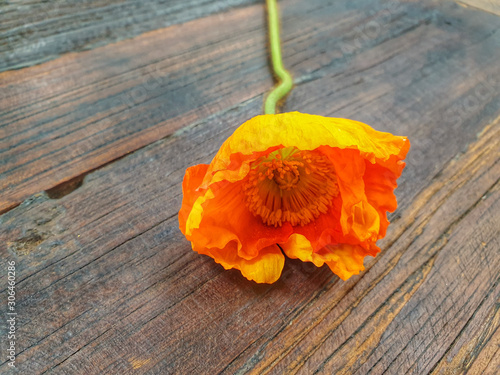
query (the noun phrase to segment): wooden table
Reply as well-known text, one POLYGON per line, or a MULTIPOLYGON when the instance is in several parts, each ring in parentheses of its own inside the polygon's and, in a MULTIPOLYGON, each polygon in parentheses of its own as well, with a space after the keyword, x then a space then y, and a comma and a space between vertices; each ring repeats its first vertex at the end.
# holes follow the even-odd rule
POLYGON ((0 372, 26 374, 458 374, 500 374, 500 13, 498 1, 281 0, 284 62, 294 75, 295 86, 283 110, 357 119, 380 130, 408 136, 412 145, 397 191, 399 205, 378 256, 365 260, 366 271, 344 283, 327 269, 287 259, 282 278, 273 285, 258 285, 243 278, 238 271, 225 271, 208 257, 195 254, 179 230, 177 215, 181 200, 181 182, 187 166, 209 162, 218 148, 240 123, 262 112, 263 95, 274 85, 268 66, 263 2, 254 0, 188 1, 92 1, 84 2, 1 2, 0 7, 0 276, 2 331, 0 372), (15 311, 15 371, 9 367, 8 312, 15 311), (8 310, 8 262, 15 262, 15 310, 8 310))

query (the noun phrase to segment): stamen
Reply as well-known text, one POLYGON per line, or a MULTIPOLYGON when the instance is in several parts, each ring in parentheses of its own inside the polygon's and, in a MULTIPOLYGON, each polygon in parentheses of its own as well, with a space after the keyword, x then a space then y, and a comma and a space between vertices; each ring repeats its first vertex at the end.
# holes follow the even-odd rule
POLYGON ((273 152, 253 162, 244 187, 244 191, 247 197, 247 206, 255 216, 260 216, 264 224, 277 227, 288 221, 293 225, 306 225, 322 213, 326 213, 331 205, 334 197, 338 196, 339 192, 335 171, 333 166, 326 156, 317 151, 301 151, 293 147, 288 147, 273 152))

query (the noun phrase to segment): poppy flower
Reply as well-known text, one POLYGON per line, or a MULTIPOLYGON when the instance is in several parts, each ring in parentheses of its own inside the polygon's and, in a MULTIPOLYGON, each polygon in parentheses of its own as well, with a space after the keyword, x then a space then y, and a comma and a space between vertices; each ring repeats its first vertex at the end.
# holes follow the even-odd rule
POLYGON ((210 164, 195 165, 187 169, 183 183, 183 199, 179 217, 180 229, 192 245, 194 251, 211 257, 226 269, 237 268, 247 279, 262 283, 272 283, 280 277, 284 265, 285 255, 321 266, 325 264, 344 281, 363 270, 363 258, 368 255, 375 256, 380 250, 376 244, 377 240, 384 237, 389 223, 386 216, 387 211, 394 211, 398 205, 393 191, 405 164, 403 160, 410 147, 408 138, 377 131, 365 124, 347 119, 330 118, 294 112, 256 116, 244 123, 225 141, 210 164))

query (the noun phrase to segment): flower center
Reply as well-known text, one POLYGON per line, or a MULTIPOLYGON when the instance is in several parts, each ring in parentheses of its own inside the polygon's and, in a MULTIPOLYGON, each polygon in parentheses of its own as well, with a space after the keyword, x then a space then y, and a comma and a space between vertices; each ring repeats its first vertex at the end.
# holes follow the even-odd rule
POLYGON ((277 227, 288 221, 293 225, 306 225, 322 213, 326 213, 331 205, 333 200, 339 193, 336 175, 333 165, 324 155, 317 151, 301 151, 293 147, 280 149, 258 159, 253 162, 243 189, 246 196, 247 206, 254 216, 260 216, 264 224, 277 227))

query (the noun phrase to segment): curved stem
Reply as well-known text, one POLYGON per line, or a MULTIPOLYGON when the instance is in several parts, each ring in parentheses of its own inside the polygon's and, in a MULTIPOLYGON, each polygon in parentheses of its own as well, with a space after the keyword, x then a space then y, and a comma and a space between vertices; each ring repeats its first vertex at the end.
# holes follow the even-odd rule
POLYGON ((266 0, 268 15, 268 27, 271 55, 271 59, 274 73, 278 77, 280 81, 268 95, 265 101, 264 108, 264 114, 276 114, 276 104, 291 91, 293 84, 292 78, 289 72, 285 69, 282 61, 279 31, 279 17, 277 5, 277 0, 266 0))

